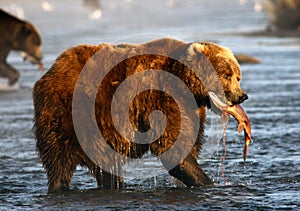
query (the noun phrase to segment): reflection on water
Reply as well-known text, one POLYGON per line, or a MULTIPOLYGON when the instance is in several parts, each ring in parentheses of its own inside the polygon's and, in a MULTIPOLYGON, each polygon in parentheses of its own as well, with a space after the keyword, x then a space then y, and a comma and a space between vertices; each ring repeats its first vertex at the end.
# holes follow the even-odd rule
POLYGON ((247 162, 243 163, 243 136, 237 134, 235 121, 231 118, 227 132, 227 154, 224 163, 227 186, 223 185, 221 157, 223 153, 222 143, 215 140, 213 153, 204 157, 201 161, 203 168, 219 187, 212 188, 194 188, 190 189, 179 187, 155 159, 146 159, 141 163, 127 164, 125 171, 125 190, 97 190, 95 181, 89 174, 86 169, 78 168, 73 178, 71 191, 62 195, 47 195, 47 181, 46 176, 35 150, 35 141, 31 130, 32 126, 33 109, 31 93, 34 82, 42 75, 30 64, 24 63, 17 53, 11 53, 8 61, 21 71, 20 90, 11 92, 0 92, 0 209, 27 209, 54 208, 87 209, 112 209, 116 208, 137 209, 180 209, 196 210, 208 208, 225 209, 261 208, 266 209, 295 209, 300 206, 299 196, 300 186, 300 147, 299 143, 300 103, 300 42, 299 38, 278 38, 234 36, 222 33, 260 29, 267 25, 264 14, 253 11, 254 1, 246 1, 242 6, 238 0, 226 1, 190 1, 186 4, 178 0, 167 3, 159 0, 151 1, 101 1, 102 17, 97 20, 90 20, 82 2, 51 0, 53 11, 43 11, 40 1, 5 0, 0 3, 1 8, 21 8, 27 18, 39 27, 43 38, 44 64, 48 69, 61 51, 68 47, 82 43, 90 43, 111 42, 126 36, 141 33, 163 33, 178 37, 187 41, 196 40, 213 40, 238 52, 250 54, 262 60, 260 65, 242 65, 243 74, 242 85, 251 98, 243 104, 252 122, 253 143, 250 144, 247 162), (156 174, 150 176, 155 170, 156 174))

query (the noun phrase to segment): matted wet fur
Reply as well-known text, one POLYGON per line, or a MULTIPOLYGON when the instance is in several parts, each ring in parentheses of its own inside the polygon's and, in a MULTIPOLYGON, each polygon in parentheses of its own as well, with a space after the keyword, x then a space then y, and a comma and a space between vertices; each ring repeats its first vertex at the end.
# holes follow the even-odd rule
MULTIPOLYGON (((179 108, 171 97, 159 91, 151 90, 140 94, 132 103, 130 109, 130 122, 141 132, 149 130, 149 114, 156 109, 162 111, 167 115, 168 123, 166 130, 159 139, 149 144, 142 144, 134 143, 120 136, 114 127, 110 114, 110 106, 112 97, 119 84, 127 77, 135 73, 148 69, 152 69, 168 71, 182 80, 194 95, 198 108, 197 114, 200 118, 200 126, 196 141, 187 157, 176 166, 168 171, 171 175, 180 180, 187 186, 203 186, 214 184, 201 168, 197 162, 198 155, 202 145, 206 116, 206 107, 210 105, 207 89, 191 70, 177 61, 163 55, 172 55, 178 58, 183 58, 197 66, 201 65, 203 55, 210 61, 220 77, 227 100, 227 104, 238 104, 247 99, 247 95, 240 87, 241 72, 237 62, 230 50, 212 43, 188 43, 171 39, 162 39, 138 45, 121 44, 117 45, 102 44, 97 46, 81 45, 68 49, 60 55, 49 70, 35 85, 33 90, 34 108, 34 132, 37 140, 36 147, 48 177, 48 192, 58 192, 69 188, 72 176, 77 165, 87 166, 97 180, 99 187, 106 188, 122 188, 123 181, 122 177, 110 174, 99 167, 85 154, 78 141, 75 133, 72 118, 72 101, 75 84, 83 68, 89 59, 101 49, 107 52, 96 56, 112 62, 117 59, 110 55, 131 55, 131 53, 142 54, 133 58, 129 58, 119 64, 105 77, 97 94, 95 105, 95 112, 99 129, 111 148, 118 153, 134 158, 142 157, 144 153, 150 150, 153 155, 160 155, 172 146, 176 140, 180 126, 179 108), (161 55, 143 55, 142 52, 148 52, 154 49, 160 51, 161 55), (112 51, 116 54, 107 54, 112 51)), ((83 111, 80 117, 84 125, 83 130, 88 129, 91 123, 84 121, 87 115, 83 111)), ((89 88, 82 87, 82 94, 90 101, 90 95, 89 88)), ((182 112, 184 117, 193 111, 187 109, 182 112)), ((190 129, 194 125, 183 125, 190 129)), ((104 159, 111 159, 104 153, 104 159)), ((178 156, 179 148, 173 156, 178 156)), ((168 160, 160 160, 165 165, 168 160)), ((101 72, 101 67, 97 70, 101 72)))

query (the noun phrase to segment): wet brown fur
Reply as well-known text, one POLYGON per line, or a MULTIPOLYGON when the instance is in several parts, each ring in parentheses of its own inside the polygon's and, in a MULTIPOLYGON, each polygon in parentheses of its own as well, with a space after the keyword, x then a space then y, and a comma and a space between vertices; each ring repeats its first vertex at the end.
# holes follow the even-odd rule
MULTIPOLYGON (((155 155, 161 155, 174 144, 178 135, 180 128, 183 127, 183 134, 187 141, 183 148, 187 148, 189 144, 193 144, 192 150, 186 158, 168 172, 188 186, 195 186, 212 185, 213 183, 197 163, 198 154, 202 146, 206 114, 206 107, 210 105, 207 90, 211 88, 204 85, 187 66, 164 55, 169 55, 173 58, 179 58, 196 66, 203 65, 203 54, 211 62, 221 79, 224 88, 227 93, 227 101, 233 104, 241 103, 240 96, 246 93, 238 86, 241 75, 237 61, 229 50, 211 43, 186 43, 171 39, 162 39, 139 45, 131 45, 127 44, 113 45, 103 44, 96 46, 82 45, 71 48, 62 53, 46 74, 35 84, 33 92, 34 104, 34 131, 37 141, 36 147, 42 162, 47 172, 49 193, 69 189, 72 176, 77 165, 87 166, 97 180, 99 187, 106 188, 121 188, 123 181, 121 176, 114 176, 97 166, 83 151, 77 139, 74 129, 72 118, 72 101, 75 84, 82 70, 89 59, 94 58, 96 62, 102 59, 108 61, 115 61, 120 55, 124 55, 128 58, 113 68, 104 79, 97 93, 95 111, 98 127, 110 147, 120 154, 133 158, 140 158, 149 150, 155 155), (189 133, 193 125, 181 125, 179 108, 171 97, 164 93, 153 90, 146 91, 134 99, 130 107, 130 121, 138 131, 145 132, 150 128, 149 117, 150 113, 155 110, 163 111, 166 115, 168 122, 166 129, 159 139, 149 144, 140 144, 132 142, 122 137, 116 130, 113 125, 110 113, 112 96, 120 83, 133 74, 147 69, 154 69, 167 71, 175 75, 189 87, 195 98, 198 106, 197 114, 200 118, 200 128, 197 132, 197 140, 195 144, 189 142, 189 133), (160 55, 142 54, 160 51, 160 55), (95 54, 100 50, 104 50, 107 54, 95 54)), ((90 88, 99 85, 91 82, 91 87, 82 87, 80 94, 84 95, 86 100, 91 100, 90 88)), ((81 112, 79 117, 84 123, 82 130, 88 130, 90 122, 85 121, 87 113, 81 112)), ((187 109, 183 111, 183 116, 187 118, 196 111, 187 109)), ((177 149, 174 157, 181 153, 181 149, 177 149)), ((89 140, 93 138, 93 134, 83 139, 89 140)), ((169 161, 161 159, 164 165, 169 161)), ((102 71, 100 66, 96 71, 102 71)), ((108 161, 111 157, 104 157, 108 161)))

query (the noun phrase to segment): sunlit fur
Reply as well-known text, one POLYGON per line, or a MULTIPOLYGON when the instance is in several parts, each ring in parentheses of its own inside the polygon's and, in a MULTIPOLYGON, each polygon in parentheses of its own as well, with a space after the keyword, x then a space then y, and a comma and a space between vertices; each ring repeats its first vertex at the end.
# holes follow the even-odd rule
MULTIPOLYGON (((187 141, 183 143, 183 147, 171 155, 175 157, 181 153, 181 149, 188 148, 191 142, 189 133, 195 125, 181 125, 180 115, 184 118, 190 118, 188 114, 195 116, 196 112, 200 120, 200 128, 196 133, 197 138, 192 146, 191 153, 168 173, 180 180, 187 186, 200 186, 213 185, 213 183, 197 163, 198 155, 204 140, 204 130, 206 118, 206 108, 209 104, 207 89, 193 71, 181 63, 163 55, 172 55, 196 66, 201 66, 205 55, 215 68, 222 82, 230 103, 240 103, 235 99, 244 92, 239 85, 241 75, 239 67, 231 52, 227 49, 212 43, 188 43, 171 39, 161 39, 139 45, 123 44, 115 45, 103 44, 95 46, 87 45, 81 45, 68 49, 60 55, 49 70, 35 85, 33 90, 34 110, 34 131, 37 141, 37 150, 47 174, 49 192, 58 192, 69 188, 72 176, 77 165, 87 166, 101 188, 118 188, 122 187, 123 180, 121 176, 114 176, 99 167, 85 154, 78 141, 74 130, 72 118, 72 99, 76 81, 87 61, 100 50, 105 50, 96 56, 112 63, 121 55, 128 55, 127 60, 114 67, 106 77, 97 95, 95 105, 95 113, 99 129, 111 148, 118 153, 134 158, 141 158, 148 150, 155 156, 160 155, 170 148, 174 143, 181 128, 185 128, 181 132, 187 141), (142 132, 146 131, 150 128, 149 119, 150 113, 155 110, 160 110, 164 112, 168 120, 168 124, 162 136, 157 140, 148 144, 137 144, 120 136, 114 127, 110 116, 110 100, 117 88, 127 76, 148 69, 165 70, 181 79, 194 95, 198 107, 197 111, 186 108, 181 112, 173 99, 166 94, 152 90, 142 93, 131 102, 130 113, 130 122, 135 125, 136 129, 142 132), (143 52, 150 52, 156 50, 161 55, 144 55, 143 52), (141 54, 133 58, 128 57, 141 54), (231 78, 226 78, 229 73, 231 78)), ((83 123, 83 130, 88 130, 92 123, 86 120, 87 117, 83 111, 78 114, 83 123)), ((82 93, 88 101, 91 95, 89 87, 82 87, 82 93)), ((105 153, 100 155, 109 161, 110 157, 105 153)), ((98 64, 97 71, 102 71, 101 64, 98 64)), ((130 84, 134 88, 139 81, 130 84)), ((161 159, 161 163, 165 164, 169 161, 161 159)), ((83 139, 92 138, 93 134, 83 139)), ((91 82, 91 86, 98 85, 91 82)), ((164 84, 168 88, 169 84, 164 84)))

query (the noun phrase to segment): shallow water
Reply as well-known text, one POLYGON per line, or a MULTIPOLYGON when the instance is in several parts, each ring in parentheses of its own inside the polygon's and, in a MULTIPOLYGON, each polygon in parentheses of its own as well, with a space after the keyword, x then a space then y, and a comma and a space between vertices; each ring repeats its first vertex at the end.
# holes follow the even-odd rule
POLYGON ((47 179, 35 149, 35 141, 31 130, 32 126, 33 110, 31 91, 34 83, 41 76, 36 67, 24 62, 16 52, 9 55, 9 62, 21 71, 20 90, 11 92, 0 91, 0 209, 59 209, 63 208, 80 209, 176 210, 221 209, 261 209, 265 210, 294 209, 300 207, 299 193, 300 189, 300 65, 300 38, 249 37, 238 35, 232 35, 232 33, 262 29, 267 24, 265 14, 253 11, 254 3, 249 0, 247 4, 241 5, 238 0, 202 1, 191 0, 183 2, 178 0, 170 1, 156 0, 152 1, 118 0, 102 1, 102 15, 100 19, 91 20, 88 16, 91 11, 83 8, 81 1, 51 1, 53 12, 47 12, 42 9, 40 1, 13 1, 3 0, 0 5, 14 12, 23 10, 25 17, 35 23, 39 28, 43 37, 44 65, 49 68, 59 53, 68 47, 83 43, 113 42, 128 36, 144 33, 144 35, 126 39, 125 40, 142 41, 162 36, 145 33, 161 33, 177 37, 186 41, 201 40, 212 40, 229 47, 235 52, 247 53, 255 56, 263 61, 259 65, 242 65, 243 76, 242 85, 251 98, 243 104, 252 122, 253 143, 250 144, 247 162, 243 163, 243 136, 237 134, 235 121, 231 118, 227 132, 227 154, 224 163, 225 179, 222 175, 222 163, 223 147, 221 138, 217 136, 214 143, 206 147, 214 146, 201 161, 203 168, 219 187, 212 188, 180 188, 155 159, 147 158, 125 167, 125 190, 96 190, 96 183, 86 169, 78 168, 72 180, 72 190, 62 195, 47 195, 47 179))

